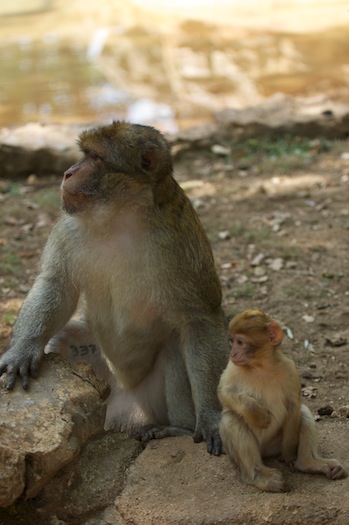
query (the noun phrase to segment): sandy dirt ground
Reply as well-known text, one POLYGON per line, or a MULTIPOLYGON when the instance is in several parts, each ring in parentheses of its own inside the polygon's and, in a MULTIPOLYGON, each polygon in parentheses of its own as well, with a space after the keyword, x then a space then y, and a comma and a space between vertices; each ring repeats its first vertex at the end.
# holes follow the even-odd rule
MULTIPOLYGON (((349 388, 347 379, 349 324, 348 230, 349 226, 349 144, 345 142, 324 142, 285 138, 278 141, 250 141, 226 151, 213 146, 210 151, 191 151, 175 160, 175 175, 190 197, 205 227, 213 247, 217 269, 222 281, 224 309, 228 318, 245 308, 256 307, 263 309, 282 323, 286 333, 284 348, 295 359, 304 384, 304 392, 314 410, 330 404, 335 411, 348 403, 349 388)), ((1 225, 0 238, 0 350, 5 348, 18 310, 35 277, 42 248, 58 214, 60 205, 59 179, 47 176, 39 179, 31 177, 25 181, 0 180, 1 225)))

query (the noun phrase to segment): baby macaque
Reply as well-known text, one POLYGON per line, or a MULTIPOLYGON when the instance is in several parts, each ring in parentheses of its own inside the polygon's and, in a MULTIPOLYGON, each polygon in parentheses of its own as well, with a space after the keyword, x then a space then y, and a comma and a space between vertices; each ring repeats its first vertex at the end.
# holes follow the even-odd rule
POLYGON ((229 333, 231 349, 229 362, 221 377, 218 389, 218 395, 223 408, 220 430, 224 450, 238 467, 240 472, 242 481, 263 491, 280 492, 285 488, 281 472, 276 469, 265 466, 262 461, 263 457, 279 455, 294 470, 310 473, 324 473, 331 481, 344 477, 347 473, 337 460, 320 457, 317 448, 315 422, 309 409, 301 403, 301 386, 294 362, 283 354, 280 348, 284 333, 278 322, 258 310, 247 310, 233 318, 229 325, 229 333))

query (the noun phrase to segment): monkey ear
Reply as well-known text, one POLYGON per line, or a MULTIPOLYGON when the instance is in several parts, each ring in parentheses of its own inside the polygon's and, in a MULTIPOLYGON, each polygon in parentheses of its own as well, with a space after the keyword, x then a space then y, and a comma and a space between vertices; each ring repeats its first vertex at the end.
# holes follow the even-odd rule
POLYGON ((152 170, 157 166, 158 162, 158 153, 156 145, 150 142, 148 143, 147 143, 145 148, 141 155, 141 166, 143 170, 150 171, 152 170))
POLYGON ((282 341, 283 337, 283 331, 278 322, 276 321, 271 321, 267 326, 267 332, 271 345, 275 346, 279 345, 282 341))

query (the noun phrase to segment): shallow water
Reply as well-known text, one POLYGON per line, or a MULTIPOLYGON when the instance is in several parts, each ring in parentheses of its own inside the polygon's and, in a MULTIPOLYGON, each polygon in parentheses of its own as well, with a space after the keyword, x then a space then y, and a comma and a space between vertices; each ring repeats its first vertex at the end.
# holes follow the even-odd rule
MULTIPOLYGON (((167 30, 160 24, 150 27, 140 24, 139 19, 123 24, 96 24, 88 37, 82 38, 79 31, 63 31, 64 21, 53 31, 37 33, 39 21, 48 14, 39 12, 28 16, 15 16, 16 27, 21 28, 9 38, 0 38, 0 125, 5 126, 34 121, 52 123, 105 121, 120 118, 157 125, 164 130, 171 131, 211 120, 213 112, 228 107, 241 107, 252 105, 277 92, 282 92, 296 96, 325 95, 336 100, 348 101, 349 67, 349 49, 348 26, 299 33, 247 27, 240 27, 214 22, 181 20, 167 30)), ((2 17, 0 27, 10 21, 12 17, 2 17)))

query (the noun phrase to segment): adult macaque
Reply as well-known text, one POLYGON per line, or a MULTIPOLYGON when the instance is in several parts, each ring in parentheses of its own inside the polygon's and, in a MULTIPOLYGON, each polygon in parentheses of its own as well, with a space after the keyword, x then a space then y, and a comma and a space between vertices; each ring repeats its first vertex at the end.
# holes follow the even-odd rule
MULTIPOLYGON (((135 404, 141 407, 147 428, 135 428, 136 433, 142 440, 193 433, 194 441, 207 440, 208 451, 219 455, 221 447, 219 432, 220 408, 217 395, 217 386, 229 352, 224 316, 221 306, 221 291, 209 242, 190 202, 172 175, 172 162, 169 147, 163 136, 152 127, 115 122, 108 126, 83 132, 78 143, 85 157, 67 170, 62 183, 63 211, 50 236, 44 251, 41 270, 23 305, 14 328, 10 348, 0 359, 0 374, 7 372, 7 388, 13 388, 17 375, 21 377, 23 388, 27 389, 30 376, 37 376, 44 349, 51 337, 63 328, 76 310, 79 298, 83 297, 84 309, 89 328, 123 391, 126 409, 135 404)), ((62 337, 69 340, 69 324, 62 337)))
POLYGON ((279 324, 259 310, 247 310, 233 318, 229 325, 229 332, 231 347, 230 359, 227 367, 223 373, 218 388, 218 395, 223 407, 220 431, 224 449, 239 468, 242 481, 265 491, 279 492, 283 490, 284 484, 281 472, 276 469, 265 467, 261 458, 281 454, 282 458, 292 469, 310 473, 321 473, 334 480, 345 476, 345 472, 338 460, 322 458, 318 455, 315 423, 310 411, 306 406, 301 404, 301 391, 299 379, 294 362, 283 354, 279 346, 283 338, 283 332, 279 324))

